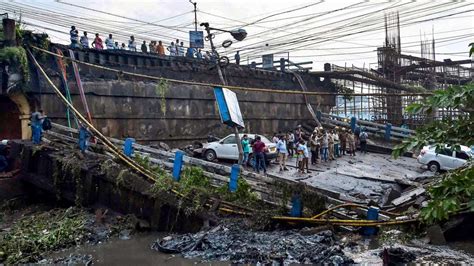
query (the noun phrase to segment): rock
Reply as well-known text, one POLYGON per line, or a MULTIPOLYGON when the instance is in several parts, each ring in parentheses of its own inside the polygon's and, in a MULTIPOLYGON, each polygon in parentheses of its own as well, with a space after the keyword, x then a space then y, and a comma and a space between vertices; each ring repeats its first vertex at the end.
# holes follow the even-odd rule
POLYGON ((330 230, 332 230, 332 226, 326 225, 323 226, 307 228, 302 229, 300 233, 302 235, 310 235, 317 234, 323 231, 330 230))
POLYGON ((136 226, 138 230, 149 230, 151 227, 149 222, 145 220, 141 219, 138 219, 136 226))
POLYGON ((438 225, 432 225, 434 226, 430 226, 427 230, 427 236, 429 239, 431 244, 436 245, 444 245, 446 244, 446 240, 444 236, 444 234, 440 226, 438 225))
POLYGON ((131 230, 125 229, 127 230, 124 230, 120 231, 119 235, 119 239, 124 240, 129 240, 130 238, 131 230))
POLYGON ((386 206, 390 204, 392 201, 393 200, 400 197, 401 195, 401 193, 393 188, 389 188, 386 193, 385 192, 381 200, 381 204, 382 206, 386 206))
POLYGON ((169 145, 165 144, 167 143, 161 142, 160 141, 159 146, 160 148, 166 150, 164 151, 169 151, 170 149, 169 145))
POLYGON ((379 255, 382 257, 383 261, 383 265, 400 265, 409 263, 415 260, 416 256, 413 252, 402 249, 404 248, 384 248, 382 252, 379 255))

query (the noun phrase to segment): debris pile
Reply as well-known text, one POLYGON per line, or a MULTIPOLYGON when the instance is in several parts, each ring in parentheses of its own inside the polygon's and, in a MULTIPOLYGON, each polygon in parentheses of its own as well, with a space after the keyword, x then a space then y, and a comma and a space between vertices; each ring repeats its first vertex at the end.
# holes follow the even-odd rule
POLYGON ((255 264, 260 263, 264 264, 275 263, 281 264, 300 263, 335 264, 335 265, 352 263, 353 261, 343 254, 342 247, 335 242, 333 232, 329 230, 323 231, 317 234, 307 235, 302 234, 300 230, 272 231, 273 232, 253 231, 238 224, 232 224, 228 225, 220 225, 208 231, 202 231, 195 234, 187 234, 175 236, 169 236, 155 242, 151 248, 166 253, 180 253, 186 258, 199 258, 203 261, 229 261, 233 263, 244 264, 255 264))

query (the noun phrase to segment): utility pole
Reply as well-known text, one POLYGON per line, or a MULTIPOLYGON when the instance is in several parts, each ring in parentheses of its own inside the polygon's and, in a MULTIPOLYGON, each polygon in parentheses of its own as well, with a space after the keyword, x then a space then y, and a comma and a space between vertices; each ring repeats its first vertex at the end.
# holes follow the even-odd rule
MULTIPOLYGON (((204 26, 207 34, 207 39, 209 40, 211 47, 212 53, 216 58, 217 61, 216 66, 221 83, 226 87, 227 83, 224 78, 223 75, 219 62, 219 55, 214 45, 213 40, 214 35, 211 32, 211 28, 208 23, 202 23, 201 26, 204 26)), ((233 129, 234 129, 234 133, 237 144, 239 155, 238 164, 241 165, 243 161, 243 149, 239 133, 239 130, 237 126, 234 126, 233 129)))
POLYGON ((194 19, 195 31, 197 31, 197 2, 193 2, 190 0, 189 1, 192 5, 193 3, 194 9, 194 17, 195 17, 194 19))

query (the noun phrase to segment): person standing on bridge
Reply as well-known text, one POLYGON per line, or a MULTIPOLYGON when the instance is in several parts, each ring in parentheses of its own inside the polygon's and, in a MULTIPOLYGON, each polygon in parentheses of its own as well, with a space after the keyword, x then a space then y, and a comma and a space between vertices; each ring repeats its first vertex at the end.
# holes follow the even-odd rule
POLYGON ((87 36, 87 32, 85 30, 83 33, 83 36, 80 37, 80 43, 83 49, 89 49, 89 41, 87 36))
POLYGON ((289 157, 293 157, 294 155, 295 147, 295 138, 294 134, 290 131, 288 131, 287 136, 287 140, 288 146, 287 144, 288 150, 288 155, 289 157))
POLYGON ((105 41, 106 46, 107 50, 113 50, 115 49, 114 44, 116 42, 114 42, 112 34, 109 34, 109 36, 105 41))
POLYGON ((265 157, 264 153, 265 151, 265 144, 261 141, 261 137, 260 136, 256 136, 255 141, 253 145, 253 153, 255 157, 255 168, 254 170, 258 173, 260 172, 260 168, 262 168, 264 172, 264 174, 266 174, 265 157))
POLYGON ((240 65, 240 56, 239 51, 237 51, 234 58, 235 58, 236 64, 239 65, 240 65))
POLYGON ((361 129, 361 134, 360 132, 359 138, 361 150, 361 155, 362 153, 366 154, 367 152, 367 143, 368 135, 366 131, 365 127, 361 129))
POLYGON ((339 137, 341 145, 340 150, 340 155, 346 155, 347 141, 347 135, 345 129, 346 128, 341 128, 341 131, 339 133, 339 137))
POLYGON ((174 56, 176 56, 176 47, 174 43, 175 42, 171 42, 170 46, 168 47, 169 55, 173 57, 174 56))
POLYGON ((328 160, 328 153, 329 139, 328 135, 326 131, 323 131, 323 135, 321 141, 321 160, 324 160, 326 163, 328 160))
POLYGON ((178 56, 185 56, 185 49, 184 44, 182 41, 179 46, 177 48, 178 52, 178 56))
POLYGON ((130 36, 130 38, 128 42, 128 47, 129 51, 133 51, 135 52, 137 51, 136 46, 136 44, 134 36, 132 36, 134 35, 130 36))
POLYGON ((103 42, 101 38, 99 37, 99 33, 96 33, 95 36, 95 38, 93 42, 92 43, 92 47, 98 50, 103 50, 103 42))
POLYGON ((335 158, 340 157, 339 148, 340 143, 338 131, 339 131, 337 126, 335 130, 333 130, 334 149, 334 156, 335 158))
POLYGON ((153 54, 156 53, 156 41, 150 41, 149 46, 148 44, 149 48, 149 52, 153 54))
POLYGON ((143 53, 147 53, 147 48, 146 41, 144 40, 141 46, 141 50, 143 53))
POLYGON ((329 160, 334 160, 334 141, 332 131, 329 131, 327 135, 328 135, 328 154, 329 160))
POLYGON ((243 155, 242 165, 245 166, 247 165, 249 157, 250 151, 250 143, 247 135, 245 134, 242 139, 241 142, 242 143, 243 155))
POLYGON ((32 131, 32 140, 34 144, 39 144, 41 143, 42 133, 42 124, 44 120, 44 114, 43 110, 40 110, 33 113, 32 114, 30 118, 30 123, 32 131))
POLYGON ((158 54, 159 55, 164 56, 165 54, 165 50, 161 40, 158 43, 157 48, 156 46, 156 50, 158 54))
POLYGON ((349 155, 354 156, 355 156, 356 145, 355 144, 355 136, 353 132, 348 132, 347 137, 347 141, 349 145, 349 155))
POLYGON ((288 154, 287 145, 286 135, 280 135, 279 139, 276 146, 278 153, 278 159, 280 168, 280 172, 283 171, 288 171, 288 169, 286 166, 286 162, 288 154))
POLYGON ((309 143, 310 141, 311 159, 311 164, 314 165, 317 163, 318 157, 319 148, 318 141, 318 132, 315 130, 311 136, 309 143))
POLYGON ((71 26, 70 34, 71 48, 80 48, 79 45, 79 36, 78 31, 75 26, 71 26))

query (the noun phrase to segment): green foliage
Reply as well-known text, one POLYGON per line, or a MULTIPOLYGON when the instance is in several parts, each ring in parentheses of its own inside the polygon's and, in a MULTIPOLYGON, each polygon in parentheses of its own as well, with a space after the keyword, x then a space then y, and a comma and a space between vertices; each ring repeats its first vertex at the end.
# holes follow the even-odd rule
POLYGON ((415 135, 406 139, 400 144, 395 147, 393 154, 395 158, 401 155, 405 152, 415 149, 419 149, 426 145, 432 144, 436 146, 438 150, 446 145, 458 150, 460 145, 464 145, 469 146, 474 145, 474 134, 472 134, 474 127, 474 110, 473 106, 474 98, 474 83, 461 86, 453 86, 445 90, 439 90, 434 92, 434 94, 421 103, 412 104, 406 108, 407 112, 413 114, 431 114, 438 108, 459 110, 460 112, 456 118, 446 118, 434 121, 417 130, 415 135))
POLYGON ((448 219, 449 215, 457 213, 460 211, 467 210, 474 211, 474 166, 472 163, 465 167, 448 173, 434 185, 429 188, 429 195, 431 196, 431 200, 426 207, 422 209, 421 216, 424 221, 430 224, 443 221, 448 219))
POLYGON ((25 82, 29 80, 29 76, 28 63, 27 55, 25 49, 22 47, 5 47, 1 49, 0 50, 0 61, 5 62, 6 62, 11 65, 15 65, 18 64, 23 75, 24 81, 25 82))
POLYGON ((471 57, 474 53, 474 43, 470 43, 469 46, 471 47, 469 53, 469 57, 471 57))
MULTIPOLYGON (((434 94, 426 99, 421 103, 410 105, 407 109, 408 112, 414 114, 431 114, 438 108, 455 110, 459 111, 458 115, 454 118, 446 118, 434 121, 417 130, 415 135, 405 140, 394 149, 393 156, 397 157, 408 151, 415 149, 419 149, 426 145, 435 145, 437 153, 447 145, 453 149, 459 150, 461 145, 471 146, 474 145, 474 112, 473 104, 474 100, 474 85, 473 83, 461 86, 453 86, 445 90, 435 91, 434 94)), ((474 164, 470 161, 466 167, 445 173, 436 184, 431 186, 428 190, 431 199, 426 207, 421 210, 421 218, 427 223, 434 223, 443 221, 448 219, 451 215, 463 210, 469 210, 474 211, 474 164)))
MULTIPOLYGON (((344 94, 353 94, 354 92, 354 90, 348 87, 346 87, 340 84, 335 84, 335 86, 337 93, 344 94)), ((352 96, 348 95, 344 95, 343 97, 344 99, 349 101, 352 100, 352 96)))
POLYGON ((237 190, 234 192, 230 192, 229 189, 228 184, 225 184, 215 190, 217 193, 223 200, 231 202, 237 202, 244 205, 249 206, 253 204, 258 201, 257 195, 253 192, 251 187, 249 183, 243 178, 239 177, 237 184, 237 190))
POLYGON ((155 92, 160 98, 160 104, 161 110, 164 116, 166 115, 166 100, 165 96, 167 91, 169 87, 169 84, 167 80, 161 79, 158 85, 156 87, 155 92))
POLYGON ((87 236, 85 227, 86 221, 86 212, 74 208, 70 208, 65 210, 55 210, 26 217, 20 218, 8 232, 0 240, 0 263, 2 260, 7 264, 19 264, 38 261, 42 258, 42 253, 75 245, 79 243, 87 236))

